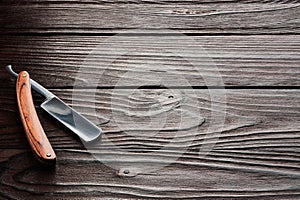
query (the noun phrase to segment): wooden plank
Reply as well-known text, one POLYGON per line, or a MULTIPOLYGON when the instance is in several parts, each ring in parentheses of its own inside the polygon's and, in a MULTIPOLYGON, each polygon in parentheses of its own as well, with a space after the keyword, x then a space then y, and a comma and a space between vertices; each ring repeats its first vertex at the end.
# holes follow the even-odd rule
MULTIPOLYGON (((221 97, 211 100, 212 94, 205 90, 166 90, 122 90, 118 91, 110 90, 97 90, 94 100, 94 90, 76 90, 77 98, 82 100, 72 102, 72 90, 54 90, 53 92, 70 104, 104 130, 104 136, 101 143, 93 146, 83 146, 78 138, 62 127, 38 108, 41 121, 52 145, 59 152, 68 150, 68 156, 62 156, 62 159, 68 159, 69 154, 74 155, 78 153, 78 157, 74 161, 71 155, 70 162, 91 162, 85 160, 85 147, 105 164, 115 167, 116 161, 121 166, 126 166, 135 174, 145 174, 140 170, 148 166, 155 167, 167 164, 176 163, 183 166, 187 169, 201 167, 254 172, 259 173, 279 174, 299 178, 300 131, 299 122, 299 90, 226 90, 226 99, 224 103, 221 97), (205 149, 212 149, 206 156, 205 149), (97 116, 92 114, 95 108, 97 116), (225 117, 223 126, 221 117, 225 117), (226 110, 221 110, 226 103, 226 110)), ((0 145, 1 149, 29 148, 19 120, 14 97, 12 90, 7 89, 1 96, 1 100, 6 106, 1 108, 0 131, 0 145)), ((219 95, 221 90, 216 90, 219 95)))
MULTIPOLYGON (((29 150, 18 116, 13 89, 3 89, 1 93, 1 102, 7 106, 0 108, 0 158, 1 178, 0 193, 2 197, 18 199, 22 198, 39 199, 42 195, 44 199, 99 198, 158 198, 162 199, 177 198, 230 199, 239 198, 280 199, 297 199, 300 194, 300 164, 299 90, 226 90, 226 102, 222 102, 221 99, 214 99, 214 107, 221 116, 222 107, 226 103, 225 120, 222 130, 220 134, 205 134, 212 119, 211 96, 208 90, 137 90, 96 90, 95 104, 100 124, 105 134, 100 146, 95 145, 93 149, 85 150, 79 140, 72 135, 39 109, 39 115, 51 142, 57 152, 58 162, 55 170, 45 169, 38 164, 29 150), (159 132, 149 130, 149 115, 153 117, 160 111, 171 117, 171 121, 166 121, 159 132), (201 118, 205 120, 203 124, 193 118, 189 119, 188 115, 178 116, 173 112, 195 112, 198 103, 201 118), (203 145, 212 143, 217 142, 207 155, 202 155, 200 150, 203 145), (178 131, 178 120, 187 123, 190 128, 178 131), (175 131, 179 133, 178 140, 173 141, 175 131), (141 166, 152 166, 156 172, 141 166), (191 126, 196 120, 200 124, 191 126), (182 147, 188 143, 188 150, 182 147), (128 122, 124 130, 124 121, 128 122), (169 148, 163 149, 170 142, 169 148), (123 114, 120 119, 117 114, 123 114), (184 102, 192 108, 186 107, 184 102), (128 174, 123 173, 128 170, 128 174)), ((76 90, 83 101, 72 102, 72 90, 60 90, 52 90, 57 95, 80 110, 86 116, 92 119, 93 102, 88 100, 94 95, 94 90, 76 90)), ((35 95, 37 103, 42 100, 35 95)))
POLYGON ((122 86, 164 85, 169 86, 265 86, 300 86, 299 57, 300 36, 272 36, 206 36, 196 37, 174 36, 109 36, 105 37, 91 36, 6 36, 0 38, 0 66, 0 75, 1 87, 13 87, 14 81, 5 71, 4 65, 13 64, 17 71, 26 69, 34 79, 46 87, 73 87, 75 84, 85 86, 113 87, 117 85, 122 86))
POLYGON ((78 1, 71 3, 67 3, 64 1, 44 1, 40 2, 34 1, 21 3, 17 1, 17 3, 9 5, 5 2, 0 5, 0 32, 8 34, 17 33, 88 33, 94 33, 98 34, 107 33, 117 33, 132 29, 146 29, 155 32, 159 29, 172 29, 184 33, 211 34, 291 34, 299 34, 299 22, 298 17, 300 13, 299 4, 292 1, 279 1, 279 3, 273 3, 278 1, 270 1, 271 3, 219 3, 195 4, 195 2, 183 5, 171 3, 155 4, 150 1, 147 5, 132 3, 120 3, 118 4, 93 1, 89 3, 78 1))
POLYGON ((297 199, 299 195, 299 177, 270 173, 250 171, 233 170, 190 165, 172 164, 155 172, 140 174, 132 177, 118 176, 115 170, 99 162, 95 162, 91 156, 83 152, 74 152, 67 150, 57 150, 59 162, 54 170, 41 167, 32 157, 30 152, 23 152, 11 149, 11 150, 2 150, 0 154, 11 155, 7 157, 8 161, 1 164, 7 167, 1 176, 0 194, 6 198, 21 199, 62 199, 72 199, 77 198, 92 199, 99 198, 103 199, 120 198, 126 198, 139 199, 143 198, 168 199, 188 198, 211 199, 243 199, 247 198, 262 199, 297 199))

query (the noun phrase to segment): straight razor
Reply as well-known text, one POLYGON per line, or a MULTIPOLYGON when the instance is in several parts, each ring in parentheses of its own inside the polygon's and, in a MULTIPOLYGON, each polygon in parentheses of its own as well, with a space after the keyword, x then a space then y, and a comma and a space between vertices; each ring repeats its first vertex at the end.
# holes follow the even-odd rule
MULTIPOLYGON (((30 79, 31 88, 46 98, 46 100, 40 106, 53 117, 64 125, 81 138, 85 142, 89 142, 93 141, 97 139, 101 136, 102 130, 91 122, 86 118, 77 112, 48 90, 35 81, 30 79)), ((6 70, 16 78, 18 77, 18 74, 14 72, 11 65, 6 66, 6 70)))

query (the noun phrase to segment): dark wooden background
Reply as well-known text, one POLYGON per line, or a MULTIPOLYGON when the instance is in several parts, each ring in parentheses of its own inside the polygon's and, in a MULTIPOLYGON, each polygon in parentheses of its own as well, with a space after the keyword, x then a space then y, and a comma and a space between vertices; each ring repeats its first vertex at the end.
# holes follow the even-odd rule
MULTIPOLYGON (((300 4, 295 0, 218 0, 190 1, 168 0, 127 0, 1 0, 0 5, 0 187, 0 199, 51 199, 154 198, 169 199, 173 198, 234 199, 300 199, 300 49, 300 4), (103 162, 95 160, 76 137, 50 117, 38 105, 44 100, 34 92, 34 97, 40 119, 58 158, 55 169, 47 169, 38 164, 30 150, 19 118, 15 94, 15 81, 5 70, 5 65, 13 64, 17 72, 26 69, 32 77, 72 106, 72 90, 78 70, 91 50, 113 35, 133 29, 144 29, 146 34, 139 33, 137 40, 147 36, 157 43, 147 47, 145 52, 137 52, 125 55, 116 62, 107 54, 97 54, 96 59, 112 63, 100 80, 83 80, 79 93, 86 96, 91 95, 90 87, 85 85, 86 81, 98 86, 95 96, 95 102, 86 102, 84 115, 89 117, 89 111, 96 105, 100 125, 106 137, 96 154, 102 156, 103 162), (154 72, 162 65, 181 72, 193 88, 194 96, 190 106, 200 110, 205 123, 181 131, 183 135, 172 151, 154 151, 161 148, 170 140, 180 120, 177 114, 171 117, 159 133, 152 137, 148 137, 149 132, 140 127, 135 138, 129 135, 117 126, 118 122, 113 119, 112 113, 116 108, 133 110, 131 115, 143 125, 147 126, 147 117, 137 117, 140 110, 147 110, 149 105, 166 114, 177 112, 177 107, 186 97, 181 91, 186 85, 177 85, 171 73, 161 73, 162 78, 171 80, 173 89, 163 88, 153 85, 141 89, 130 96, 123 95, 113 96, 114 87, 120 77, 129 70, 138 73, 137 85, 124 85, 121 89, 131 91, 131 87, 143 85, 149 71, 145 68, 150 67, 154 72), (182 33, 196 41, 208 52, 217 67, 225 85, 227 102, 215 100, 214 105, 222 106, 226 103, 225 123, 219 135, 209 136, 217 141, 212 151, 207 156, 199 156, 199 149, 208 141, 203 133, 210 121, 211 101, 205 82, 196 70, 200 70, 208 76, 213 76, 217 73, 205 56, 195 56, 192 43, 190 52, 185 52, 186 56, 201 64, 201 68, 195 70, 182 60, 162 53, 157 53, 157 48, 162 40, 159 29, 168 29, 182 33), (142 157, 149 166, 166 162, 168 157, 176 157, 180 151, 180 146, 191 139, 190 134, 195 136, 189 144, 187 151, 175 161, 156 171, 135 171, 134 166, 139 166, 142 157), (112 161, 115 157, 124 159, 118 163, 128 164, 128 169, 115 169, 103 164, 112 161), (124 156, 113 155, 115 147, 124 149, 124 156), (124 170, 128 170, 129 174, 124 174, 124 170)), ((99 68, 88 68, 89 73, 96 73, 99 68)), ((130 41, 124 37, 122 43, 130 45, 130 41)), ((217 89, 223 85, 212 85, 217 89)), ((174 41, 181 39, 174 35, 174 41)), ((127 128, 135 125, 128 123, 127 128)))

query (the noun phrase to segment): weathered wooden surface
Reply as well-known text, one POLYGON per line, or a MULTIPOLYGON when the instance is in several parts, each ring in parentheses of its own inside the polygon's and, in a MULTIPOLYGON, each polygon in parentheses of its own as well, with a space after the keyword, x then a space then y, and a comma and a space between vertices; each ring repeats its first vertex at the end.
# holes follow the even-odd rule
MULTIPOLYGON (((57 154, 61 159, 56 168, 52 171, 46 170, 37 165, 29 152, 11 150, 7 150, 0 153, 6 154, 11 153, 11 158, 9 161, 10 169, 2 174, 2 184, 0 187, 3 192, 1 196, 19 199, 57 199, 61 198, 66 199, 84 198, 88 199, 97 198, 162 198, 160 199, 174 198, 231 199, 240 198, 249 199, 249 197, 263 199, 297 199, 299 194, 299 177, 277 173, 257 172, 250 172, 246 170, 230 170, 197 165, 173 164, 154 173, 140 174, 134 177, 126 178, 117 176, 116 171, 97 162, 87 154, 82 152, 74 152, 67 150, 58 150, 57 154)), ((272 157, 273 153, 264 155, 267 157, 272 157)), ((208 161, 193 161, 196 163, 208 161)), ((267 160, 264 156, 262 160, 267 160)))
POLYGON ((190 1, 168 0, 157 1, 151 0, 119 0, 115 1, 107 0, 2 0, 0 6, 0 76, 0 199, 116 199, 125 198, 142 199, 146 198, 163 199, 300 199, 300 136, 299 43, 299 21, 300 3, 292 0, 264 1, 250 0, 190 1), (103 129, 104 133, 101 143, 86 146, 73 134, 45 113, 39 106, 44 99, 34 92, 35 104, 42 124, 57 154, 58 161, 55 169, 45 168, 38 164, 29 148, 18 114, 15 92, 15 80, 3 69, 6 64, 12 64, 17 71, 28 70, 30 75, 103 129), (121 37, 116 34, 125 32, 135 33, 121 37), (208 90, 205 86, 215 86, 208 90), (73 85, 82 87, 73 89, 73 85))
MULTIPOLYGON (((143 198, 147 197, 162 198, 219 198, 254 197, 280 199, 296 198, 300 194, 299 125, 299 90, 226 90, 227 103, 225 123, 222 131, 218 134, 205 134, 210 123, 211 103, 208 91, 188 91, 197 94, 181 96, 183 90, 141 90, 129 96, 123 95, 115 97, 112 90, 98 90, 95 100, 98 116, 103 119, 99 125, 103 128, 106 138, 102 141, 101 145, 90 151, 85 150, 79 141, 67 131, 63 129, 43 112, 39 112, 49 138, 57 153, 58 163, 55 170, 43 169, 35 161, 28 149, 25 138, 21 128, 18 124, 18 115, 14 109, 15 105, 11 89, 7 89, 8 98, 2 99, 8 105, 0 111, 16 121, 9 124, 6 120, 1 120, 1 135, 1 146, 2 176, 1 195, 16 198, 27 196, 34 199, 46 194, 46 199, 61 197, 67 198, 82 197, 90 198, 95 197, 128 197, 143 198), (151 137, 152 132, 140 131, 132 135, 128 129, 132 128, 136 129, 136 124, 128 121, 127 130, 119 129, 121 121, 116 121, 112 114, 121 108, 126 120, 125 114, 136 107, 132 102, 159 108, 174 118, 166 123, 162 130, 151 137), (201 117, 205 119, 204 123, 186 130, 181 130, 179 140, 172 144, 172 150, 166 150, 162 149, 174 135, 178 126, 173 112, 178 111, 176 106, 171 106, 177 104, 181 105, 184 99, 190 98, 190 102, 199 103, 201 117), (200 147, 213 141, 216 136, 216 143, 212 151, 204 156, 199 153, 200 147), (161 168, 157 171, 141 171, 144 162, 154 165, 163 163, 167 166, 161 168), (185 152, 180 157, 182 145, 186 145, 188 140, 192 140, 185 152), (115 162, 124 167, 120 173, 117 169, 111 168, 115 162), (117 98, 120 105, 111 104, 112 98, 117 98), (93 157, 90 153, 101 157, 101 162, 93 157), (127 169, 131 172, 127 175, 122 172, 127 169), (168 99, 171 93, 175 98, 168 99)), ((53 92, 71 104, 72 90, 54 90, 53 92)), ((89 103, 85 103, 86 116, 88 117, 92 107, 89 103)), ((86 96, 93 95, 91 90, 76 91, 86 96)), ((136 113, 146 112, 145 107, 140 106, 136 113)), ((137 122, 141 125, 148 122, 147 117, 137 122)), ((224 102, 215 102, 218 108, 224 106, 224 102)), ((79 103, 76 109, 80 109, 79 103)))
POLYGON ((143 4, 139 4, 135 2, 127 1, 116 3, 106 3, 102 1, 79 1, 75 2, 57 1, 53 1, 50 5, 48 1, 15 1, 9 4, 5 0, 1 5, 0 20, 0 31, 3 33, 113 33, 123 31, 130 29, 149 29, 155 31, 157 29, 175 29, 181 32, 189 33, 216 34, 258 34, 299 33, 299 20, 300 4, 293 2, 289 3, 284 1, 277 3, 215 3, 201 4, 197 1, 193 1, 188 4, 173 4, 156 1, 163 4, 154 4, 150 2, 143 4))
MULTIPOLYGON (((24 69, 28 70, 32 77, 46 87, 73 87, 79 71, 82 75, 78 78, 83 77, 77 83, 83 86, 115 87, 119 80, 129 72, 133 74, 130 80, 121 86, 160 85, 159 77, 170 86, 250 86, 300 86, 300 68, 299 64, 300 56, 299 50, 300 42, 300 36, 296 35, 290 36, 212 36, 202 37, 172 36, 157 37, 153 36, 133 36, 129 37, 119 36, 112 37, 94 36, 53 36, 49 37, 43 36, 7 36, 0 38, 0 47, 1 51, 0 60, 0 65, 13 64, 19 71, 24 69), (221 77, 222 81, 206 81, 211 78, 221 77), (178 82, 178 77, 183 77, 187 81, 183 84, 178 82)), ((13 80, 2 67, 0 73, 1 87, 13 86, 13 80)))

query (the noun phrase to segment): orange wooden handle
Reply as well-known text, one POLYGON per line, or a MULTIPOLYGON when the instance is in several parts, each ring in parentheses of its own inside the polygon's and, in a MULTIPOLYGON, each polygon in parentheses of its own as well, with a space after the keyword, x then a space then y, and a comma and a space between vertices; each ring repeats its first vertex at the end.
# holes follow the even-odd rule
POLYGON ((41 162, 48 164, 53 164, 56 160, 56 156, 54 151, 42 127, 37 115, 32 98, 30 80, 29 74, 25 70, 19 73, 16 86, 17 92, 17 97, 19 109, 20 114, 24 129, 25 129, 26 135, 30 145, 34 153, 41 162))

